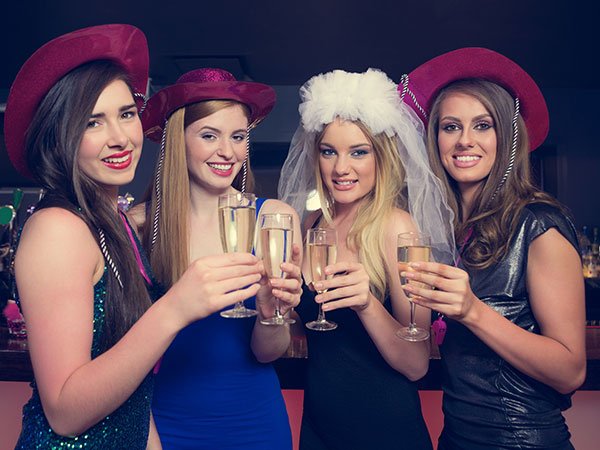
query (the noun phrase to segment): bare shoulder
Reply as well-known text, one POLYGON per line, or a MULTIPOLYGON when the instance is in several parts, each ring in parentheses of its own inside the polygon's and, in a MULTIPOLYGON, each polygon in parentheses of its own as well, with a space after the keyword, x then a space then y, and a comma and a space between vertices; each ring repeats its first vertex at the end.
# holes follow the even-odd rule
POLYGON ((34 213, 27 221, 24 227, 22 239, 26 239, 31 236, 38 234, 55 238, 84 235, 88 235, 93 238, 87 224, 78 216, 72 212, 62 208, 52 207, 43 209, 34 213))
POLYGON ((295 210, 290 206, 286 203, 280 200, 274 199, 267 199, 263 204, 261 209, 261 213, 263 214, 276 213, 280 213, 297 215, 295 210))
POLYGON ((395 239, 397 235, 404 232, 415 231, 417 230, 416 226, 410 214, 406 211, 398 208, 394 208, 390 213, 388 219, 386 223, 386 235, 391 236, 395 239))
POLYGON ((299 219, 297 214, 295 210, 291 206, 284 202, 280 200, 274 199, 267 199, 263 204, 260 211, 260 215, 267 214, 272 214, 277 213, 284 214, 288 214, 292 215, 294 223, 299 223, 299 219))
POLYGON ((137 229, 141 229, 144 226, 146 218, 146 207, 145 203, 140 203, 131 208, 126 214, 130 221, 135 225, 137 229))
POLYGON ((47 208, 36 212, 28 220, 23 230, 16 255, 15 267, 26 267, 31 268, 35 266, 45 267, 48 272, 60 271, 65 267, 74 267, 87 273, 94 272, 102 262, 102 256, 95 237, 85 222, 77 215, 62 208, 47 208))

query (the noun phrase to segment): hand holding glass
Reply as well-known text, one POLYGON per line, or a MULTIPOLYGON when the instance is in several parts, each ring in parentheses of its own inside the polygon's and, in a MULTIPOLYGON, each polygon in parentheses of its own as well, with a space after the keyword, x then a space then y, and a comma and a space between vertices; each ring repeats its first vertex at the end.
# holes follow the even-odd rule
MULTIPOLYGON (((286 274, 281 268, 281 264, 285 262, 289 262, 291 258, 293 245, 293 228, 292 215, 288 214, 265 214, 261 216, 260 241, 260 247, 265 268, 268 278, 285 278, 286 274)), ((282 325, 295 323, 295 320, 283 316, 280 311, 280 302, 278 298, 276 302, 274 316, 260 321, 263 325, 282 325)))
MULTIPOLYGON (((233 194, 227 194, 219 196, 219 201, 218 210, 221 242, 226 253, 239 252, 251 253, 253 249, 253 243, 255 230, 256 214, 256 198, 254 194, 242 193, 237 193, 233 194)), ((255 316, 257 311, 245 307, 243 301, 236 303, 232 309, 220 312, 220 315, 227 318, 243 318, 255 316)))
MULTIPOLYGON (((315 282, 327 279, 331 279, 333 275, 325 275, 325 267, 336 262, 337 250, 337 233, 334 229, 320 228, 315 228, 307 230, 307 249, 308 261, 311 272, 313 287, 315 282)), ((306 327, 312 330, 321 331, 327 331, 337 328, 337 323, 325 320, 325 315, 322 308, 322 304, 319 304, 318 315, 317 320, 306 323, 306 327)), ((328 291, 327 289, 317 290, 318 295, 328 291)))
MULTIPOLYGON (((428 262, 430 258, 431 248, 430 236, 417 232, 408 232, 399 234, 397 243, 398 247, 398 263, 406 263, 420 261, 428 262)), ((408 341, 416 342, 425 340, 429 338, 429 331, 422 328, 417 327, 414 317, 415 313, 415 305, 411 300, 410 305, 410 322, 408 327, 404 327, 396 332, 397 336, 408 341)), ((419 287, 427 287, 422 283, 402 277, 402 284, 410 283, 419 287)), ((403 271, 409 271, 413 269, 407 267, 403 271)), ((407 294, 410 300, 411 294, 407 294)))

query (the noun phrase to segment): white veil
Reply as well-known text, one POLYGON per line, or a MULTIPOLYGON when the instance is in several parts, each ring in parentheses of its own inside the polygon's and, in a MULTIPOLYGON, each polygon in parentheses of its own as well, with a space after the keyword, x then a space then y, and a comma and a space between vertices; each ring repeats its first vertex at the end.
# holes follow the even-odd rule
POLYGON ((453 227, 454 214, 447 204, 445 192, 440 181, 431 171, 424 142, 425 129, 421 121, 412 110, 401 101, 395 84, 382 72, 376 69, 369 69, 363 73, 350 73, 338 70, 315 76, 306 82, 300 89, 301 103, 299 107, 301 122, 292 139, 289 152, 282 168, 278 189, 279 198, 293 207, 303 220, 306 214, 308 197, 316 190, 315 173, 315 151, 316 135, 337 117, 351 121, 359 120, 370 129, 374 135, 384 133, 395 140, 397 150, 405 170, 409 212, 420 231, 431 235, 433 255, 436 261, 453 264, 455 249, 453 227))

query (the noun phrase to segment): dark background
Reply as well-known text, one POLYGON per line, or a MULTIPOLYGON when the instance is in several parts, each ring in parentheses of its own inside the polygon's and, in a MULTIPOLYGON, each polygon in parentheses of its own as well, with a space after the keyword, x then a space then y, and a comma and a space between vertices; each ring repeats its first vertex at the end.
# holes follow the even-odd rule
MULTIPOLYGON (((459 47, 478 46, 491 48, 518 62, 539 84, 547 100, 551 118, 550 133, 543 147, 532 154, 544 187, 572 210, 578 227, 600 225, 600 145, 597 138, 599 128, 600 82, 598 56, 600 9, 595 1, 456 0, 452 1, 342 1, 316 0, 275 2, 242 0, 216 2, 173 0, 167 2, 102 0, 95 2, 74 1, 14 2, 0 6, 0 104, 4 103, 15 75, 28 56, 49 39, 78 28, 105 23, 131 23, 146 32, 150 49, 151 93, 175 81, 181 73, 200 67, 224 67, 240 79, 259 81, 275 86, 279 101, 273 112, 253 134, 252 158, 259 184, 258 194, 274 195, 280 167, 286 155, 289 142, 298 122, 298 87, 313 75, 338 68, 362 72, 369 67, 381 68, 394 80, 430 58, 459 47)), ((127 189, 139 198, 149 180, 157 148, 148 141, 136 179, 127 189)), ((0 152, 0 188, 32 185, 13 171, 2 148, 0 152)))

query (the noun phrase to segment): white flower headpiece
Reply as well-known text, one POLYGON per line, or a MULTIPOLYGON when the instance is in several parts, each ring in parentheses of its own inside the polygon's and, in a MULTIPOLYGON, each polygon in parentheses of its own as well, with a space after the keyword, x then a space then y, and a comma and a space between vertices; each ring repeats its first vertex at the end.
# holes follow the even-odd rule
POLYGON ((385 133, 389 138, 396 133, 397 124, 402 122, 402 103, 398 95, 396 84, 389 79, 386 74, 376 69, 369 69, 364 73, 353 73, 337 70, 311 78, 300 90, 302 102, 299 108, 303 127, 308 132, 320 132, 326 124, 330 123, 337 117, 345 120, 354 121, 359 120, 369 128, 374 135, 385 133))
POLYGON ((314 76, 300 88, 301 103, 299 107, 301 122, 293 137, 288 155, 282 167, 278 189, 279 198, 295 208, 301 218, 305 217, 307 210, 307 200, 316 188, 315 167, 318 163, 316 155, 316 137, 326 126, 337 118, 349 121, 359 121, 375 135, 384 133, 393 140, 400 159, 405 169, 405 182, 407 187, 409 212, 420 230, 431 236, 436 260, 451 263, 454 255, 453 214, 447 203, 441 182, 431 171, 425 145, 425 130, 423 124, 414 111, 402 102, 398 94, 397 87, 384 73, 376 69, 369 69, 363 73, 351 73, 340 70, 314 76))

